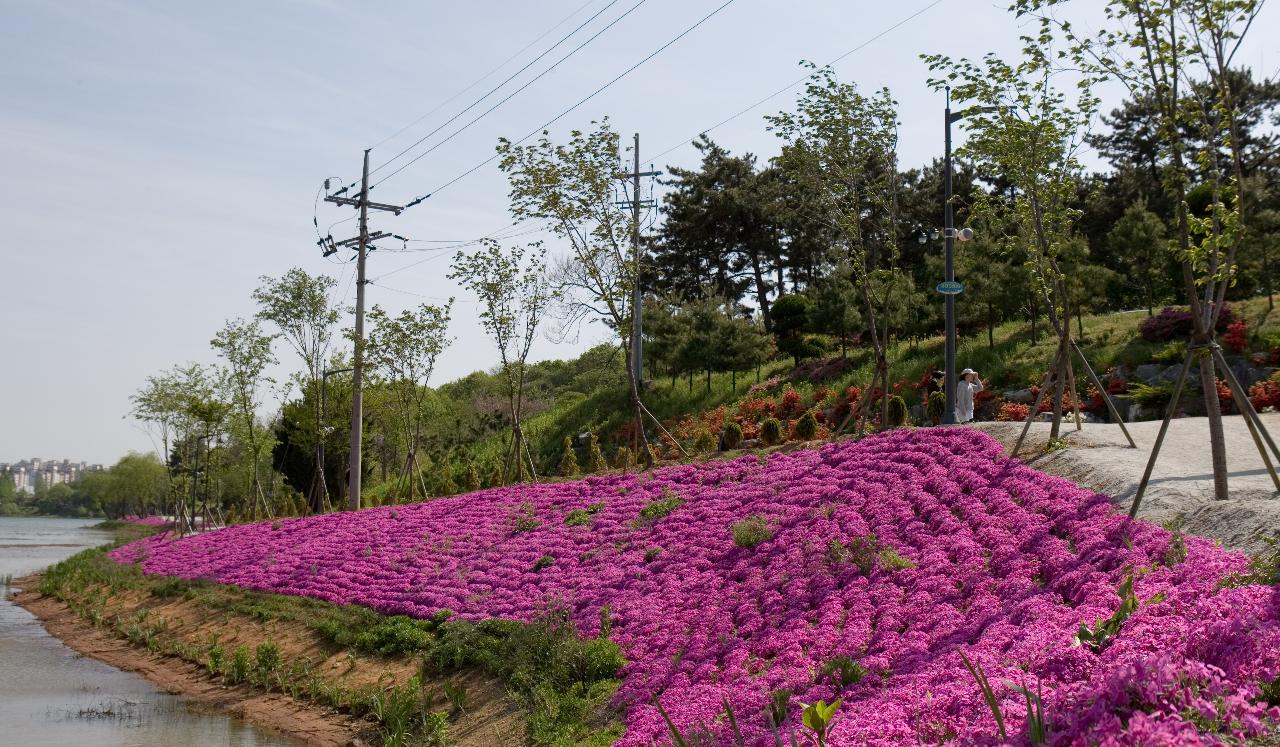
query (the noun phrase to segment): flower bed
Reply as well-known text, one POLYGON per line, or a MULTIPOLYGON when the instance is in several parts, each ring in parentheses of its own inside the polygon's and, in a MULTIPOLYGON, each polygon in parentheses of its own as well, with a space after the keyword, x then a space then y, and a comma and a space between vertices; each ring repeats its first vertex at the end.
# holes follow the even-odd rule
POLYGON ((969 743, 997 742, 995 722, 960 653, 985 669, 1014 736, 1021 732, 1026 703, 1013 684, 1041 690, 1056 743, 1195 744, 1197 728, 1249 734, 1280 712, 1254 703, 1259 684, 1280 672, 1280 594, 1268 586, 1219 587, 1224 577, 1246 570, 1246 558, 1117 514, 1103 497, 1003 457, 997 442, 968 429, 899 430, 819 449, 662 469, 651 473, 497 489, 418 504, 239 526, 178 540, 150 538, 114 551, 118 562, 141 562, 147 573, 199 578, 425 617, 445 607, 466 618, 532 619, 549 604, 565 604, 582 633, 595 636, 606 604, 614 617, 612 635, 629 659, 616 700, 625 715, 627 747, 670 742, 654 696, 686 734, 704 726, 730 745, 722 701, 731 703, 748 745, 773 745, 764 716, 773 691, 786 688, 794 693, 787 726, 799 722, 799 702, 844 697, 830 746, 931 743, 956 736, 969 743), (1072 643, 1081 625, 1110 617, 1122 603, 1115 590, 1132 574, 1139 607, 1098 650, 1072 643), (736 545, 734 526, 748 519, 764 524, 758 544, 736 545), (569 512, 586 510, 590 521, 565 524, 569 512), (827 667, 847 656, 858 667, 827 667))

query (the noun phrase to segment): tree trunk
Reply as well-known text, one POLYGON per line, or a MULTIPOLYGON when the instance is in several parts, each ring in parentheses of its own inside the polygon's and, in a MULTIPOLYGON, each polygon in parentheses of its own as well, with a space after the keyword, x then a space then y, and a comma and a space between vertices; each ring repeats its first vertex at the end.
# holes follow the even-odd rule
POLYGON ((993 329, 994 331, 993 308, 991 303, 987 303, 987 313, 986 317, 987 323, 988 341, 989 349, 994 349, 993 329))
POLYGON ((767 283, 764 278, 764 271, 761 264, 759 250, 753 243, 750 250, 750 258, 756 290, 757 303, 759 307, 763 326, 766 332, 772 331, 772 324, 768 295, 767 283))
POLYGON ((1208 418, 1211 446, 1211 452, 1214 476, 1215 499, 1224 500, 1228 497, 1228 469, 1226 461, 1225 440, 1213 359, 1206 354, 1199 360, 1199 378, 1208 418))
POLYGON ((705 373, 705 383, 706 391, 710 394, 711 388, 711 370, 707 369, 705 373))

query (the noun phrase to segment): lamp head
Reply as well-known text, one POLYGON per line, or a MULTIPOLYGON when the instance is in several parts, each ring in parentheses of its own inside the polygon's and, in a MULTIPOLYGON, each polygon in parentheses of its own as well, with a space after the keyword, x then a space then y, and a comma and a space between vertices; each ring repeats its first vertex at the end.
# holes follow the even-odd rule
POLYGON ((974 239, 974 231, 970 228, 966 227, 961 229, 957 232, 957 238, 961 241, 968 241, 974 239))

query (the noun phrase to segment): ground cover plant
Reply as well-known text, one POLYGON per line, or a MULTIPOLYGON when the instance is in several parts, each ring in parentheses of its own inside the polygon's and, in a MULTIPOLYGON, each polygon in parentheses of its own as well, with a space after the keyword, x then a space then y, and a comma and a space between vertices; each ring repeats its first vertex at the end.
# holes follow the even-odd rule
POLYGON ((1257 580, 1245 556, 1117 514, 1103 497, 1005 458, 995 440, 967 429, 902 430, 805 450, 558 483, 508 487, 412 505, 238 526, 184 539, 155 537, 114 550, 113 558, 153 574, 203 579, 427 619, 447 608, 456 620, 536 620, 550 609, 564 609, 573 628, 586 637, 608 635, 627 659, 615 699, 627 729, 619 745, 667 744, 672 725, 684 736, 710 734, 716 744, 775 745, 775 732, 804 734, 804 704, 842 702, 824 740, 831 745, 1001 741, 1000 730, 1023 743, 1044 732, 1051 743, 1188 744, 1238 740, 1274 731, 1280 711, 1268 698, 1280 673, 1280 592, 1257 580), (511 516, 535 518, 539 525, 517 532, 511 516), (747 519, 768 529, 742 541, 747 519), (601 504, 586 523, 565 518, 601 504))

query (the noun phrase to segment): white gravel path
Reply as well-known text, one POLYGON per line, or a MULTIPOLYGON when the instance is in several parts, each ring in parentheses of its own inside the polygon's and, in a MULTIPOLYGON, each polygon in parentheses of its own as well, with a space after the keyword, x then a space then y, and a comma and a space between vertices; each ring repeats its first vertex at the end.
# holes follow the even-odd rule
MULTIPOLYGON (((1280 500, 1241 415, 1224 417, 1229 473, 1229 500, 1214 500, 1207 418, 1179 418, 1171 423, 1138 516, 1158 523, 1181 518, 1184 531, 1220 541, 1225 547, 1257 552, 1267 547, 1263 537, 1280 535, 1280 500)), ((1069 417, 1062 426, 1068 448, 1048 453, 1040 453, 1047 438, 1049 423, 1035 423, 1020 456, 1030 465, 1113 497, 1118 510, 1128 511, 1160 427, 1160 420, 1126 424, 1139 448, 1129 448, 1118 425, 1085 423, 1079 432, 1069 417)), ((1011 446, 1022 423, 980 423, 973 425, 1011 446)), ((1274 439, 1280 442, 1280 413, 1265 413, 1260 417, 1274 439)))

